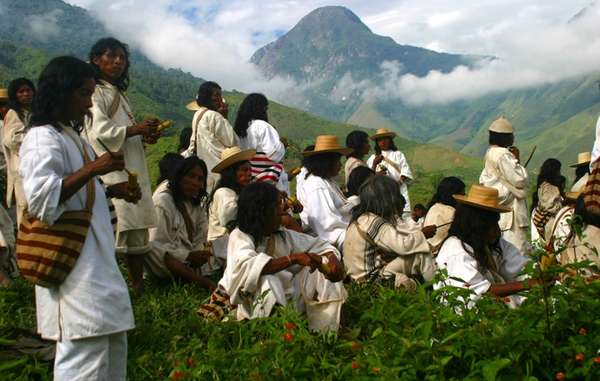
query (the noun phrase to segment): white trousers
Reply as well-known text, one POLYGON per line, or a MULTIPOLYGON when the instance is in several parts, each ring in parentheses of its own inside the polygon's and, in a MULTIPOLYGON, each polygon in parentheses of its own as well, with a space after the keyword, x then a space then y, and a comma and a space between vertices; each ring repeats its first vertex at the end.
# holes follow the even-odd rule
POLYGON ((119 333, 70 341, 66 340, 57 342, 54 369, 54 381, 126 381, 127 362, 127 332, 119 332, 119 333))

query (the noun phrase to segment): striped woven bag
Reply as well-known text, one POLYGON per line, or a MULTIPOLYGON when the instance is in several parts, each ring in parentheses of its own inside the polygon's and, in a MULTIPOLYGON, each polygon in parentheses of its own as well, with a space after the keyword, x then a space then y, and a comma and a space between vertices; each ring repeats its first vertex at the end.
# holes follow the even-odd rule
POLYGON ((600 160, 597 160, 592 166, 592 170, 588 178, 588 180, 583 190, 583 200, 585 204, 585 208, 587 212, 595 215, 600 217, 600 160))

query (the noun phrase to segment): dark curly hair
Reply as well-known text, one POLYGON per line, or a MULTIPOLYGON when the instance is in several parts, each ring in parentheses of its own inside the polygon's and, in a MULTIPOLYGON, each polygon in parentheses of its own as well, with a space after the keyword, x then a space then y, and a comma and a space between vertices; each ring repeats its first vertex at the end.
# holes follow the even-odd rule
POLYGON ((303 165, 308 169, 307 177, 311 174, 325 179, 329 178, 337 161, 341 158, 342 155, 338 153, 323 153, 307 156, 303 161, 303 165))
POLYGON ((157 181, 157 185, 164 181, 169 179, 170 175, 180 162, 181 162, 185 159, 182 156, 176 153, 166 153, 160 160, 158 164, 159 170, 159 177, 157 181))
POLYGON ((446 177, 441 180, 437 188, 435 193, 430 201, 427 206, 428 211, 434 204, 439 203, 450 206, 455 207, 456 205, 456 201, 453 196, 457 194, 464 195, 466 186, 464 182, 460 179, 456 177, 450 176, 452 177, 446 177))
POLYGON ((242 190, 239 196, 238 203, 237 226, 241 231, 249 235, 254 239, 254 242, 257 246, 269 232, 265 232, 265 227, 269 225, 270 220, 274 217, 278 206, 279 191, 271 184, 263 182, 253 183, 242 190))
POLYGON ((221 90, 221 88, 216 82, 210 81, 206 81, 200 85, 197 93, 196 102, 199 106, 208 108, 209 110, 217 111, 217 105, 214 104, 212 98, 212 94, 215 89, 221 90))
MULTIPOLYGON (((175 167, 169 175, 168 181, 169 181, 168 185, 172 195, 176 203, 179 202, 185 198, 181 190, 180 185, 181 180, 194 168, 199 167, 201 168, 204 174, 205 182, 207 175, 207 167, 204 161, 195 156, 192 156, 176 162, 175 167)), ((206 187, 203 192, 196 198, 191 200, 191 203, 196 206, 201 204, 202 199, 206 197, 206 187)))
POLYGON ((70 100, 75 90, 81 87, 86 79, 93 79, 95 74, 92 66, 72 56, 63 56, 52 59, 42 71, 38 81, 38 89, 33 101, 32 110, 31 126, 38 126, 50 124, 56 124, 67 112, 70 100))
POLYGON ((377 155, 380 155, 382 151, 380 147, 379 149, 378 141, 386 139, 389 139, 390 141, 390 150, 393 151, 398 151, 398 149, 394 142, 392 137, 384 137, 382 138, 376 139, 374 145, 374 150, 377 155))
POLYGON ((127 91, 129 84, 129 79, 130 57, 128 46, 115 38, 111 37, 103 38, 97 41, 92 47, 89 54, 89 61, 96 73, 96 80, 100 79, 102 75, 99 67, 93 63, 93 60, 103 55, 107 52, 116 52, 116 50, 120 48, 124 51, 126 60, 125 67, 123 73, 114 85, 121 91, 127 91))
POLYGON ((369 138, 368 134, 365 131, 356 130, 349 133, 346 138, 346 147, 351 148, 353 151, 347 157, 353 157, 359 159, 363 156, 362 150, 365 144, 368 144, 369 138))
POLYGON ((239 107, 236 119, 234 126, 234 130, 239 137, 243 138, 247 136, 247 130, 251 121, 254 120, 260 120, 268 122, 267 110, 268 106, 268 100, 263 94, 253 93, 247 96, 242 102, 239 107))
POLYGON ((359 194, 360 200, 360 204, 353 208, 351 222, 356 221, 359 217, 365 213, 372 213, 382 218, 387 222, 395 225, 402 216, 406 201, 400 192, 400 188, 396 181, 387 176, 371 176, 360 188, 359 194))
POLYGON ((32 81, 26 78, 22 77, 13 80, 10 82, 7 90, 8 94, 8 107, 13 110, 18 114, 19 118, 23 119, 23 105, 19 103, 17 97, 17 93, 20 88, 24 86, 28 86, 32 89, 35 94, 36 88, 32 81))
POLYGON ((347 195, 348 197, 353 196, 359 196, 360 188, 371 176, 375 176, 375 172, 371 169, 367 167, 363 166, 358 166, 351 172, 348 179, 347 190, 348 190, 347 195))
POLYGON ((562 181, 561 170, 561 163, 558 159, 550 158, 545 160, 540 169, 539 174, 537 178, 537 182, 536 189, 532 195, 532 210, 535 209, 539 202, 539 197, 538 192, 541 185, 546 182, 559 188, 560 190, 562 181))

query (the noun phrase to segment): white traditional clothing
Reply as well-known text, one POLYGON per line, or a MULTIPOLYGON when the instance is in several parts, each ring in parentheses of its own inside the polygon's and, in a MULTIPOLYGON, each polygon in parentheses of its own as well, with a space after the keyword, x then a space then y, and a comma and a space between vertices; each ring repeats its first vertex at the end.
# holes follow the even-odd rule
POLYGON ((600 116, 597 121, 595 133, 595 139, 593 147, 591 154, 590 168, 590 172, 593 168, 593 164, 600 158, 600 116))
MULTIPOLYGON (((591 261, 593 266, 600 268, 600 228, 589 224, 584 226, 581 237, 574 236, 572 241, 568 246, 566 250, 562 252, 560 258, 563 265, 584 261, 591 261)), ((591 269, 583 272, 589 274, 590 272, 598 274, 600 272, 596 269, 591 269)))
POLYGON ((341 260, 339 252, 331 245, 316 237, 282 228, 256 245, 252 237, 236 228, 230 235, 227 253, 227 264, 224 275, 219 284, 230 296, 231 303, 237 305, 237 320, 269 316, 275 304, 285 306, 289 303, 296 303, 296 307, 301 311, 306 311, 309 327, 316 330, 337 330, 339 326, 341 309, 347 295, 342 282, 330 282, 318 270, 310 273, 309 268, 295 265, 274 274, 261 275, 264 268, 271 259, 284 257, 294 253, 307 252, 318 254, 333 252, 341 260))
POLYGON ((298 174, 295 178, 296 180, 296 194, 297 194, 301 191, 304 182, 308 173, 308 170, 303 166, 298 174))
POLYGON ((548 231, 548 227, 552 225, 557 212, 561 209, 564 201, 559 189, 559 188, 547 182, 543 182, 537 190, 538 199, 538 203, 532 214, 531 241, 534 242, 541 239, 542 243, 547 241, 546 232, 548 231))
MULTIPOLYGON (((87 117, 85 121, 84 137, 99 156, 106 152, 98 140, 99 138, 111 152, 123 151, 125 166, 128 170, 137 174, 137 179, 142 195, 141 199, 136 203, 129 203, 121 199, 113 199, 118 221, 117 234, 141 230, 145 232, 154 225, 155 220, 150 179, 141 135, 126 137, 128 127, 133 126, 135 122, 128 98, 113 85, 105 81, 100 81, 96 87, 92 99, 91 118, 87 117), (114 110, 115 97, 119 97, 118 107, 114 110)), ((107 186, 128 181, 128 174, 124 171, 114 171, 102 176, 102 180, 107 186)), ((146 244, 140 247, 117 247, 118 252, 130 254, 145 254, 150 250, 146 244)))
MULTIPOLYGON (((443 244, 435 260, 439 269, 447 270, 447 278, 443 281, 436 283, 433 289, 437 289, 447 286, 463 288, 473 291, 467 304, 468 309, 495 284, 501 284, 521 280, 519 274, 529 260, 521 255, 516 247, 502 238, 500 240, 501 255, 495 253, 491 255, 493 269, 482 269, 472 254, 473 250, 468 244, 464 243, 455 236, 450 236, 443 244)), ((521 297, 513 295, 510 299, 509 305, 514 307, 520 304, 521 297)))
POLYGON ((362 160, 349 156, 346 161, 344 165, 345 183, 344 183, 346 187, 347 187, 350 175, 352 171, 358 167, 363 166, 367 167, 367 164, 362 160))
POLYGON ((355 281, 362 281, 379 278, 386 278, 395 277, 396 288, 410 283, 409 276, 421 276, 427 281, 431 280, 435 274, 436 270, 434 259, 431 255, 429 246, 422 232, 409 229, 403 229, 399 226, 395 226, 387 222, 377 215, 370 213, 365 213, 348 227, 344 244, 344 264, 348 275, 355 281))
POLYGON ((310 174, 303 182, 301 189, 297 189, 297 195, 298 199, 303 206, 303 210, 300 214, 303 225, 308 226, 316 235, 341 249, 343 245, 346 230, 350 221, 350 209, 347 200, 337 184, 332 180, 324 179, 318 176, 310 174))
POLYGON ((4 125, 2 129, 2 147, 6 164, 6 174, 7 178, 6 189, 6 203, 8 207, 12 206, 14 199, 16 206, 17 227, 20 224, 22 215, 27 206, 23 188, 22 180, 19 174, 19 150, 25 135, 25 129, 29 124, 31 116, 30 112, 26 110, 22 110, 22 119, 17 112, 11 109, 7 113, 4 120, 4 125))
MULTIPOLYGON (((38 330, 43 338, 60 341, 96 337, 134 329, 133 315, 127 287, 119 269, 114 252, 115 242, 104 187, 94 178, 95 195, 91 223, 82 251, 74 267, 61 285, 55 288, 35 287, 38 330)), ((60 131, 50 125, 32 128, 25 137, 20 152, 20 173, 22 177, 30 214, 51 225, 66 211, 84 209, 87 200, 86 185, 79 189, 73 196, 61 203, 60 196, 64 178, 83 167, 83 157, 74 140, 83 144, 90 157, 94 157, 91 148, 84 143, 70 127, 64 127, 60 131)))
POLYGON ((229 233, 227 226, 230 222, 236 220, 238 207, 238 194, 232 189, 223 187, 216 190, 209 207, 208 224, 208 233, 207 240, 210 242, 215 240, 229 233))
POLYGON ((491 146, 488 150, 485 156, 485 165, 479 180, 480 184, 497 189, 499 194, 498 200, 500 205, 511 208, 512 212, 501 213, 499 224, 503 238, 512 244, 523 253, 529 252, 530 248, 528 240, 529 213, 527 206, 527 198, 528 176, 526 168, 521 165, 513 154, 506 148, 495 146, 491 146))
MULTIPOLYGON (((387 175, 398 182, 400 186, 400 190, 402 195, 406 201, 404 212, 405 216, 410 215, 411 211, 410 199, 408 189, 408 185, 413 181, 413 175, 405 156, 401 151, 386 150, 381 152, 381 155, 383 155, 384 159, 376 168, 376 172, 382 171, 384 167, 387 171, 387 175), (402 180, 402 176, 406 177, 405 181, 402 180)), ((376 155, 372 154, 367 161, 367 167, 372 168, 376 155)))
POLYGON ((589 177, 589 173, 586 173, 585 175, 576 182, 573 185, 570 191, 573 192, 582 192, 587 182, 589 177))
POLYGON ((277 131, 274 127, 265 121, 261 120, 252 120, 249 125, 246 131, 247 135, 239 139, 240 145, 241 150, 252 149, 256 150, 256 154, 250 161, 252 169, 252 175, 256 182, 268 182, 273 184, 277 184, 281 175, 284 170, 283 165, 283 159, 285 155, 285 148, 277 131))
POLYGON ((190 140, 190 146, 181 154, 185 157, 195 155, 201 159, 206 163, 208 169, 207 186, 207 192, 211 192, 221 176, 211 171, 221 159, 221 154, 224 149, 236 146, 239 146, 237 135, 226 118, 222 116, 219 112, 208 109, 205 107, 200 107, 194 115, 192 123, 192 134, 190 140))
POLYGON ((14 224, 5 208, 0 203, 0 286, 9 283, 10 277, 15 277, 18 275, 18 271, 15 254, 15 243, 16 245, 14 224))
POLYGON ((444 240, 447 238, 451 223, 454 220, 455 208, 451 206, 439 202, 430 207, 426 215, 423 226, 435 225, 437 228, 435 235, 427 240, 431 247, 432 255, 436 257, 444 240))
POLYGON ((568 245, 574 237, 574 233, 571 228, 570 221, 574 214, 574 205, 568 205, 560 209, 552 223, 547 224, 546 235, 549 241, 552 238, 554 250, 558 251, 568 245))

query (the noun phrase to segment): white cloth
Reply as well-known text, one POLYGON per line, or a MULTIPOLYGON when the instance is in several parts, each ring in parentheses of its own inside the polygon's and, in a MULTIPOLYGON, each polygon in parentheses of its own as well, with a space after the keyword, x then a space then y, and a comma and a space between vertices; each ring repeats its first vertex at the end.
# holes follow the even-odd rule
POLYGON ((345 185, 347 187, 350 175, 353 170, 360 166, 367 166, 367 164, 363 161, 354 157, 348 157, 346 160, 344 165, 345 185))
POLYGON ((18 276, 18 270, 16 261, 15 250, 16 239, 15 234, 15 227, 13 222, 5 208, 0 203, 0 285, 1 287, 2 278, 6 276, 18 276))
POLYGON ((217 189, 209 206, 208 227, 208 234, 207 239, 209 242, 228 234, 227 224, 237 218, 237 204, 238 196, 234 190, 225 187, 217 189))
MULTIPOLYGON (((483 271, 479 266, 476 260, 471 254, 473 249, 454 236, 450 236, 443 244, 436 258, 436 262, 439 269, 443 269, 447 271, 448 278, 433 285, 435 290, 447 286, 463 288, 473 291, 467 304, 469 308, 488 291, 492 284, 513 282, 520 279, 519 274, 529 260, 521 255, 516 247, 502 238, 500 240, 501 255, 493 254, 493 260, 496 266, 496 275, 492 274, 489 270, 483 271)), ((511 305, 518 305, 520 298, 511 296, 511 305)))
POLYGON ((212 170, 221 159, 221 154, 224 149, 239 145, 237 135, 226 118, 216 111, 209 110, 205 107, 201 107, 194 115, 192 123, 192 134, 190 140, 190 146, 181 154, 185 157, 196 155, 206 163, 208 171, 207 184, 207 192, 210 193, 215 186, 219 178, 218 174, 212 172, 212 170))
POLYGON ((296 177, 295 176, 296 182, 296 194, 300 193, 302 190, 304 182, 306 178, 308 172, 306 168, 307 167, 301 167, 300 171, 296 177))
MULTIPOLYGON (((44 338, 54 340, 71 340, 106 335, 134 328, 133 314, 127 287, 118 266, 115 255, 115 241, 103 185, 94 179, 95 199, 91 223, 82 251, 73 269, 60 286, 56 288, 45 288, 36 286, 36 308, 39 332, 44 338)), ((70 127, 63 127, 61 132, 49 125, 33 128, 27 133, 20 150, 20 173, 23 179, 25 193, 31 214, 51 225, 67 210, 84 210, 87 197, 85 185, 65 202, 59 202, 63 179, 83 167, 83 158, 76 144, 67 134, 82 142, 70 127)), ((90 147, 84 143, 91 159, 94 155, 90 147)))
POLYGON ((590 175, 586 173, 583 177, 578 180, 572 187, 570 191, 573 192, 582 192, 588 180, 589 176, 590 175))
MULTIPOLYGON (((589 224, 583 226, 581 238, 575 235, 572 241, 570 241, 566 250, 562 252, 560 257, 562 265, 571 264, 583 261, 591 261, 591 265, 600 268, 600 228, 589 224)), ((599 274, 597 269, 586 269, 582 272, 587 275, 591 273, 599 274)))
POLYGON ((71 341, 64 340, 57 343, 54 367, 54 381, 125 381, 127 370, 127 337, 125 331, 113 334, 71 341))
POLYGON ((238 229, 234 229, 229 238, 226 269, 219 284, 230 296, 231 303, 237 305, 237 319, 245 319, 269 316, 275 304, 286 305, 298 298, 296 307, 301 311, 306 310, 310 329, 336 330, 339 326, 341 307, 347 295, 342 282, 330 282, 317 270, 310 274, 307 267, 293 266, 274 274, 261 275, 262 270, 271 259, 283 257, 298 252, 308 252, 318 254, 333 252, 341 260, 339 252, 332 246, 319 238, 292 231, 284 228, 265 239, 259 245, 255 245, 253 238, 238 229), (267 253, 267 246, 273 247, 272 253, 267 253), (272 240, 272 244, 268 245, 268 240, 272 240))
POLYGON ((570 221, 574 214, 574 206, 568 205, 560 209, 552 223, 547 226, 546 235, 551 239, 553 239, 553 244, 555 251, 559 251, 559 249, 566 246, 574 237, 569 221, 570 221))
POLYGON ((454 220, 455 208, 438 202, 431 206, 426 215, 423 226, 435 225, 438 227, 434 236, 428 239, 428 243, 430 244, 433 256, 436 256, 444 240, 447 238, 450 227, 450 223, 454 220))
MULTIPOLYGON (((406 214, 412 211, 410 203, 410 199, 408 190, 408 186, 414 178, 412 172, 404 154, 400 151, 385 150, 381 153, 385 159, 377 166, 376 171, 377 172, 381 171, 384 167, 387 169, 387 175, 398 182, 400 185, 400 190, 402 195, 406 201, 404 212, 406 214), (405 181, 402 181, 401 176, 407 177, 405 181)), ((373 163, 376 155, 372 154, 367 161, 367 165, 369 168, 373 168, 373 163)))
POLYGON ((252 120, 249 124, 247 131, 247 136, 239 139, 240 148, 244 150, 247 149, 255 149, 259 153, 265 154, 268 158, 274 162, 282 162, 286 151, 284 146, 276 129, 270 124, 262 120, 252 120))
MULTIPOLYGON (((0 144, 2 147, 0 150, 0 171, 6 171, 6 162, 3 144, 0 144)), ((4 122, 3 119, 0 119, 0 142, 2 141, 3 131, 4 122)))
MULTIPOLYGON (((105 149, 99 144, 98 138, 113 152, 123 150, 125 166, 128 170, 137 174, 137 179, 142 192, 142 198, 136 203, 130 203, 120 199, 113 199, 118 221, 117 231, 122 232, 132 230, 145 229, 154 226, 155 220, 150 179, 141 135, 126 138, 127 127, 134 125, 135 121, 128 98, 109 82, 101 81, 96 87, 92 98, 91 119, 86 116, 83 136, 99 156, 105 153, 105 149), (114 116, 110 117, 109 112, 115 96, 120 96, 119 106, 114 116)), ((101 177, 106 186, 128 181, 128 174, 124 171, 115 171, 101 177)))
POLYGON ((350 221, 350 208, 347 201, 339 187, 333 180, 327 180, 315 175, 310 175, 307 179, 303 181, 301 189, 297 189, 297 198, 303 206, 303 210, 300 215, 303 224, 308 226, 316 235, 341 249, 344 241, 346 230, 350 221))
POLYGON ((600 158, 600 116, 597 121, 595 133, 595 139, 591 155, 590 170, 591 172, 593 164, 600 158))
POLYGON ((6 114, 2 131, 2 148, 6 164, 6 203, 8 207, 12 206, 14 201, 17 207, 17 224, 19 224, 21 219, 21 215, 27 206, 23 189, 22 179, 19 173, 19 150, 25 135, 25 130, 30 121, 31 113, 23 109, 23 119, 20 118, 17 112, 11 109, 6 114))

